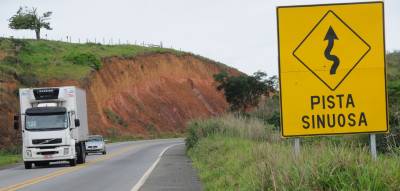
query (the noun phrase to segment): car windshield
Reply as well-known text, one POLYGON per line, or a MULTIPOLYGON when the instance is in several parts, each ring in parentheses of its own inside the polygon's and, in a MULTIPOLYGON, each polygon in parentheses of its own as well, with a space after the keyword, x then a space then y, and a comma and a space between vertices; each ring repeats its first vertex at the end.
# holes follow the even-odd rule
POLYGON ((67 115, 65 114, 55 114, 53 115, 27 115, 26 118, 26 129, 29 130, 46 130, 63 129, 68 127, 67 120, 67 115))
POLYGON ((104 140, 100 137, 92 137, 91 139, 90 137, 88 141, 91 142, 100 142, 104 140))

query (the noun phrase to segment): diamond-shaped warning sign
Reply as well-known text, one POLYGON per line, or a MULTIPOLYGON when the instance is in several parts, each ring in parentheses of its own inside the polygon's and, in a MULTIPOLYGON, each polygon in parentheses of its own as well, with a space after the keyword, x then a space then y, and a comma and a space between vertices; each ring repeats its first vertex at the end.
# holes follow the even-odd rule
POLYGON ((319 21, 305 37, 304 39, 293 52, 293 55, 309 70, 331 90, 335 90, 345 79, 370 50, 370 45, 363 39, 333 11, 328 10, 319 21), (352 54, 348 54, 350 50, 352 54))

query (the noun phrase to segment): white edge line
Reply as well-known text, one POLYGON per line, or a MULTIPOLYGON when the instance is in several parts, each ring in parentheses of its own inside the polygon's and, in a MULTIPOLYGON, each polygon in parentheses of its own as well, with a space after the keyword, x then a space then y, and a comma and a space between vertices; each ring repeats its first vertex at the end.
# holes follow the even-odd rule
POLYGON ((131 190, 132 191, 139 191, 139 190, 143 185, 146 181, 150 175, 151 173, 154 169, 161 159, 161 158, 166 151, 172 147, 183 144, 185 143, 176 143, 178 144, 173 144, 165 148, 164 149, 159 155, 157 159, 152 165, 143 175, 140 179, 131 190))

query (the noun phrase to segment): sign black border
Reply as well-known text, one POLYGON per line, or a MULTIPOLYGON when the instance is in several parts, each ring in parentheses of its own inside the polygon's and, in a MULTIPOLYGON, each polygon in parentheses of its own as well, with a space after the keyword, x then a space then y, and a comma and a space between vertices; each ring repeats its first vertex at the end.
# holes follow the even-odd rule
POLYGON ((278 53, 278 64, 279 76, 280 108, 280 120, 281 136, 285 138, 298 137, 324 136, 330 136, 352 134, 360 134, 383 133, 389 133, 389 125, 388 106, 387 83, 386 59, 386 49, 385 26, 385 20, 384 1, 372 1, 370 2, 356 2, 342 3, 320 4, 301 5, 283 6, 276 6, 277 31, 278 53), (287 8, 310 7, 318 7, 342 5, 356 5, 358 4, 382 4, 382 18, 383 46, 384 66, 385 84, 386 118, 386 131, 378 131, 358 132, 338 133, 316 134, 291 135, 284 135, 283 126, 282 99, 281 73, 280 50, 280 46, 279 23, 279 8, 287 8))

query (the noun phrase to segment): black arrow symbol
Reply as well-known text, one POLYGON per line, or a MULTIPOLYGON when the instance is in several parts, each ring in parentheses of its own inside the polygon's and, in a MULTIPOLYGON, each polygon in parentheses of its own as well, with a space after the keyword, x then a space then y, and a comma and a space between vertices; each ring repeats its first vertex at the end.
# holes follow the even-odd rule
POLYGON ((339 40, 334 31, 332 27, 330 26, 328 30, 324 39, 324 40, 328 40, 328 45, 325 50, 324 54, 327 59, 332 61, 334 62, 332 66, 331 65, 330 73, 331 75, 336 74, 336 71, 339 65, 340 61, 338 57, 334 55, 331 55, 331 51, 334 45, 334 40, 339 40))

